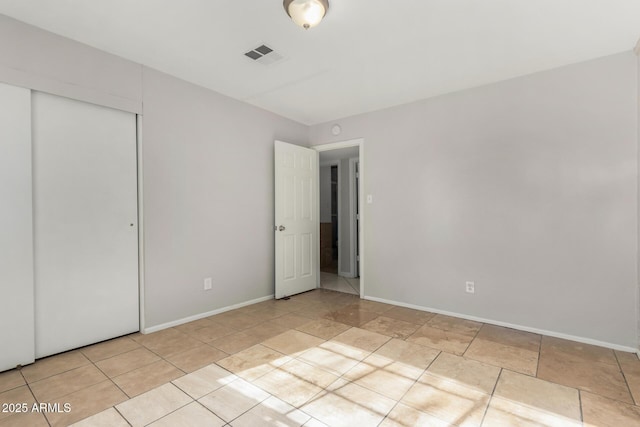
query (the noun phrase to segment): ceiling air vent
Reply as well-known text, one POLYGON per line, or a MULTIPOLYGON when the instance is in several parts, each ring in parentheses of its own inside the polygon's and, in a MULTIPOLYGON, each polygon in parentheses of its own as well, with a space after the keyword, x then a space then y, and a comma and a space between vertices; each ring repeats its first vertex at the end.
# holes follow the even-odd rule
POLYGON ((252 50, 245 53, 244 55, 251 59, 264 65, 270 65, 285 58, 271 48, 264 44, 252 50))

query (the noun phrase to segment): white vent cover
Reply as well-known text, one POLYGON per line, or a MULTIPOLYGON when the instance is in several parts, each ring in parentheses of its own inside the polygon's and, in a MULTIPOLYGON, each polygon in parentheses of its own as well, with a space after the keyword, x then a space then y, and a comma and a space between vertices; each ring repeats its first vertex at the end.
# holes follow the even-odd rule
POLYGON ((277 52, 264 44, 256 48, 245 53, 244 55, 249 58, 264 65, 270 65, 274 63, 279 62, 285 58, 277 52))

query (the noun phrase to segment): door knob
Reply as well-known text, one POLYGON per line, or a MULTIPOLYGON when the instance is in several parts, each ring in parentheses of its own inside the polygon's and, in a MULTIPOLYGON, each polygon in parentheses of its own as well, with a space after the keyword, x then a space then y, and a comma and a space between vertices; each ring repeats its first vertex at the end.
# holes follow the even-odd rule
POLYGON ((286 228, 282 225, 280 225, 278 229, 280 231, 284 231, 286 228))

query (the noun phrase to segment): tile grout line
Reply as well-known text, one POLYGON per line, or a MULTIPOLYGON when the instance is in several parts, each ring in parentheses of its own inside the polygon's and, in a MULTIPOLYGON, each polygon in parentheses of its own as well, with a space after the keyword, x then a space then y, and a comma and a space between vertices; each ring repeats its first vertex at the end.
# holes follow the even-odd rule
MULTIPOLYGON (((139 349, 145 347, 141 345, 140 344, 140 348, 129 350, 122 353, 117 354, 107 358, 95 361, 95 362, 91 360, 89 361, 99 370, 110 380, 112 380, 112 377, 111 377, 98 366, 97 363, 112 359, 119 356, 130 353, 131 352, 139 350, 139 349)), ((136 369, 132 369, 132 370, 124 372, 116 376, 127 374, 125 373, 128 373, 133 371, 136 369)))
POLYGON ((229 425, 227 422, 214 412, 210 409, 201 403, 196 399, 195 398, 193 402, 188 404, 189 405, 193 403, 195 403, 215 416, 221 420, 226 424, 223 425, 229 425))
MULTIPOLYGON (((23 373, 22 372, 22 368, 19 369, 20 373, 22 376, 28 389, 36 403, 41 403, 36 397, 31 388, 30 384, 26 379, 23 373)), ((46 416, 46 414, 42 414, 43 417, 46 423, 51 427, 51 424, 49 420, 46 416)))
MULTIPOLYGON (((104 372, 94 363, 94 365, 99 371, 105 375, 110 382, 128 398, 126 399, 131 399, 131 398, 115 381, 104 372)), ((116 405, 111 406, 115 408, 116 405)), ((128 371, 131 372, 133 371, 128 371)), ((119 402, 122 403, 124 402, 119 402)))
MULTIPOLYGON (((195 403, 199 403, 198 401, 194 399, 186 393, 185 393, 192 401, 185 404, 175 409, 164 415, 159 418, 152 421, 147 424, 148 425, 152 424, 174 413, 195 402, 195 403)), ((162 386, 169 384, 170 384, 177 388, 182 392, 184 393, 184 391, 170 382, 163 384, 162 386)), ((126 421, 131 425, 131 423, 125 418, 126 421)), ((208 410, 209 409, 205 407, 205 409, 207 409, 208 410)), ((152 389, 153 390, 156 388, 152 389)))
MULTIPOLYGON (((424 375, 440 356, 440 355, 444 352, 440 350, 439 352, 427 366, 424 370, 422 374, 416 380, 412 386, 412 387, 417 383, 418 383, 420 378, 424 375)), ((409 390, 407 390, 407 392, 403 395, 403 399, 406 394, 407 394, 409 390)), ((422 411, 421 411, 416 408, 413 408, 421 412, 424 412, 422 411)), ((435 418, 440 419, 440 418, 433 415, 435 418)), ((406 405, 409 406, 411 405, 406 405)))
MULTIPOLYGON (((82 353, 83 356, 89 360, 90 364, 94 366, 97 370, 105 376, 106 380, 101 381, 79 390, 72 392, 60 397, 55 399, 61 399, 74 393, 83 391, 89 388, 106 381, 110 382, 123 393, 127 400, 130 399, 129 395, 122 390, 110 377, 99 368, 95 362, 82 353)), ((95 414, 93 414, 75 422, 76 423, 81 421, 95 414)), ((115 406, 110 406, 113 407, 115 410, 115 406)), ((123 354, 128 352, 124 352, 123 354)), ((107 360, 108 359, 102 359, 107 360)), ((69 372, 73 370, 68 371, 69 372)), ((88 365, 83 365, 86 366, 88 365)), ((105 408, 108 409, 110 408, 105 408)))
MULTIPOLYGON (((242 380, 268 394, 268 396, 249 408, 245 411, 240 414, 229 421, 227 421, 212 411, 211 412, 226 423, 226 425, 231 425, 231 423, 250 411, 271 397, 275 397, 270 393, 254 384, 252 381, 249 381, 241 377, 237 376, 237 379, 228 384, 222 387, 225 387, 230 384, 231 384, 239 379, 242 380)), ((215 391, 211 392, 214 393, 215 391)), ((283 399, 278 399, 281 400, 283 399)))
POLYGON ((504 368, 501 368, 493 388, 490 394, 489 395, 490 397, 487 403, 487 405, 485 409, 480 423, 479 426, 483 426, 484 422, 494 396, 498 383, 499 382, 503 372, 504 372, 504 368))
POLYGON ((624 380, 628 392, 630 397, 633 404, 637 406, 637 403, 635 397, 631 391, 626 375, 618 357, 617 352, 613 351, 619 370, 624 380))
MULTIPOLYGON (((441 349, 436 356, 431 360, 427 366, 418 377, 402 396, 401 398, 397 400, 396 404, 389 412, 389 414, 398 406, 410 390, 418 383, 420 379, 429 369, 442 353, 441 349)), ((448 421, 443 420, 434 414, 426 414, 432 416, 437 419, 446 422, 448 421)), ((412 408, 420 412, 425 412, 420 410, 416 408, 412 408)), ((382 422, 388 418, 388 414, 386 415, 382 422)), ((403 405, 411 407, 412 406, 402 403, 403 405)))
POLYGON ((348 279, 341 276, 338 277, 342 277, 343 281, 345 281, 350 288, 355 292, 357 292, 357 294, 359 294, 359 290, 356 290, 355 288, 348 279))
MULTIPOLYGON (((383 346, 387 343, 391 341, 394 337, 390 337, 390 339, 380 346, 361 361, 343 374, 338 377, 337 381, 341 379, 345 380, 347 383, 356 385, 381 396, 391 400, 395 400, 396 402, 393 406, 380 422, 379 424, 383 422, 393 410, 400 402, 409 391, 419 380, 442 352, 443 351, 439 351, 438 353, 427 366, 418 377, 418 378, 414 380, 410 387, 403 394, 400 398, 396 400, 384 395, 379 392, 368 387, 367 386, 358 384, 354 381, 349 380, 344 376, 362 362, 372 355, 383 346)), ((376 367, 376 371, 377 370, 381 369, 376 367)), ((439 419, 441 418, 435 417, 439 419)))
MULTIPOLYGON (((131 427, 132 425, 126 417, 119 411, 115 405, 109 408, 113 408, 120 417, 131 427)), ((86 418, 84 419, 86 420, 88 418, 92 417, 90 416, 86 418)), ((101 413, 100 411, 98 414, 101 413)), ((98 415, 96 414, 95 414, 93 415, 98 415)), ((84 421, 82 420, 81 420, 79 421, 84 421)), ((109 409, 108 407, 107 410, 109 409)), ((103 410, 102 412, 104 412, 103 410)))
POLYGON ((584 414, 582 400, 582 390, 578 389, 578 396, 580 412, 580 420, 584 425, 584 414))
MULTIPOLYGON (((464 357, 466 357, 465 356, 472 344, 477 338, 479 334, 482 329, 486 324, 485 323, 481 323, 481 325, 476 332, 473 337, 469 342, 464 352, 459 356, 464 357)), ((475 360, 475 359, 470 358, 470 359, 475 360)))
POLYGON ((80 354, 88 363, 70 368, 63 371, 40 378, 37 380, 29 382, 23 373, 24 381, 31 384, 39 382, 53 377, 62 374, 72 371, 72 370, 86 366, 92 363, 92 361, 82 353, 81 349, 73 349, 68 351, 44 357, 44 358, 37 359, 31 364, 20 368, 20 371, 31 366, 35 366, 36 363, 41 361, 60 356, 76 352, 80 354))
MULTIPOLYGON (((105 374, 106 380, 102 380, 82 388, 77 390, 72 391, 63 395, 51 398, 51 400, 60 400, 75 393, 81 392, 96 385, 106 381, 107 380, 111 381, 110 380, 105 374)), ((83 366, 76 368, 73 369, 64 373, 66 373, 70 372, 76 369, 82 368, 90 365, 83 365, 83 366)), ((51 403, 49 402, 40 402, 37 398, 36 400, 40 403, 51 403)), ((93 366, 100 371, 101 374, 102 372, 95 365, 93 366)), ((33 394, 35 399, 35 395, 32 391, 32 395, 33 394)), ((93 365, 93 361, 89 364, 93 365)), ((45 415, 46 417, 46 412, 45 415)))
POLYGON ((540 339, 540 341, 538 349, 538 356, 536 366, 536 371, 534 377, 537 378, 538 378, 539 369, 540 365, 541 356, 542 352, 542 343, 543 337, 541 334, 540 339))

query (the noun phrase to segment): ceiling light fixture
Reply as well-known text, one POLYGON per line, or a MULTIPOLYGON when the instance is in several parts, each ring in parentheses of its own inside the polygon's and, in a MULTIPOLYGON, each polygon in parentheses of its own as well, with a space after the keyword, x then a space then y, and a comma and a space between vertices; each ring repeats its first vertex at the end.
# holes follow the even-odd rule
POLYGON ((328 0, 284 0, 283 5, 287 13, 296 24, 306 29, 312 28, 319 24, 328 10, 329 6, 328 0))

